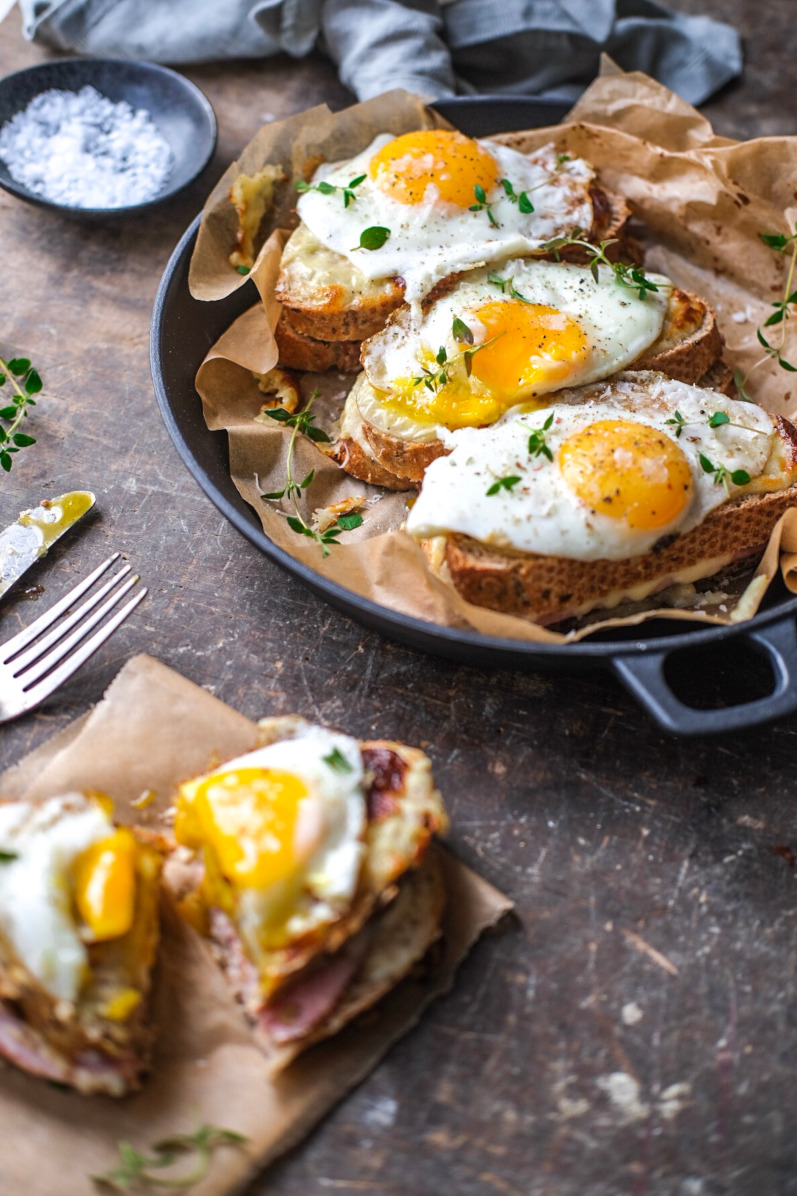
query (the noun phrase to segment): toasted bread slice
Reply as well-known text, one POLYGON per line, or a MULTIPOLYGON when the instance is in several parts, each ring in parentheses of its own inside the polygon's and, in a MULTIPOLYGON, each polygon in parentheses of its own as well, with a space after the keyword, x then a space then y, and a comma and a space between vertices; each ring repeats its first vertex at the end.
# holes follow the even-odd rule
POLYGON ((361 340, 318 340, 297 329, 293 322, 293 314, 287 309, 283 309, 274 332, 278 348, 280 367, 317 373, 333 370, 345 373, 359 371, 361 340))
MULTIPOLYGON (((389 315, 404 302, 404 283, 398 278, 369 280, 347 259, 322 245, 304 224, 300 224, 285 245, 275 294, 288 315, 293 329, 319 342, 360 341, 383 329, 389 315)), ((610 257, 622 256, 630 210, 623 198, 598 184, 589 188, 594 218, 587 238, 595 243, 608 239, 617 239, 606 251, 610 257)), ((568 246, 559 253, 562 259, 575 262, 587 261, 586 251, 580 246, 568 246)), ((303 368, 295 362, 281 357, 281 364, 303 368)))
MULTIPOLYGON (((74 1003, 54 994, 20 958, 10 935, 0 932, 0 1055, 29 1073, 76 1088, 81 1093, 121 1096, 139 1087, 148 1063, 154 1033, 148 1019, 148 1001, 159 936, 159 881, 162 853, 154 844, 159 837, 143 832, 136 852, 136 881, 134 915, 130 929, 120 937, 92 943, 87 946, 87 976, 74 1003)), ((31 807, 41 808, 45 803, 30 803, 31 807)))
MULTIPOLYGON (((344 406, 339 439, 335 447, 335 458, 352 476, 397 490, 411 489, 419 485, 429 464, 446 451, 433 426, 400 419, 385 411, 378 392, 362 373, 357 378, 344 406)), ((732 374, 720 358, 723 342, 713 309, 702 298, 675 287, 669 297, 664 325, 659 337, 641 357, 626 368, 631 372, 658 371, 678 380, 720 390, 728 395, 733 393, 732 374)))

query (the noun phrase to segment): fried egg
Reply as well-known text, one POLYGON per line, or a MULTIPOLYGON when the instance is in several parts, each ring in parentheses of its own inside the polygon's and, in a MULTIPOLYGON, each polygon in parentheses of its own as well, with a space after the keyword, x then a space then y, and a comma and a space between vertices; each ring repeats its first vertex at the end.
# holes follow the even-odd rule
POLYGON ((489 429, 464 428, 443 436, 451 454, 435 461, 426 471, 420 495, 409 514, 406 529, 419 540, 450 532, 466 534, 486 544, 583 560, 619 560, 650 551, 662 536, 686 532, 699 524, 714 507, 742 492, 768 487, 765 472, 778 439, 772 417, 758 407, 651 372, 568 392, 547 408, 514 410, 489 429))
POLYGON ((380 393, 384 430, 407 435, 407 423, 454 428, 492 424, 511 406, 616 374, 640 357, 661 334, 673 284, 662 275, 650 275, 648 281, 658 289, 640 293, 621 282, 609 267, 598 268, 596 277, 589 268, 565 263, 517 260, 503 264, 497 272, 476 271, 431 305, 419 323, 406 307, 362 347, 362 362, 368 381, 380 393))
POLYGON ((395 137, 381 135, 353 159, 319 166, 297 206, 298 215, 320 242, 353 262, 368 279, 403 278, 407 302, 421 299, 440 279, 498 259, 536 251, 549 239, 592 227, 590 185, 595 175, 586 161, 557 154, 550 145, 528 156, 496 143, 476 141, 451 130, 422 130, 395 137), (376 248, 360 247, 363 231, 376 228, 388 231, 385 241, 376 248))
POLYGON ((213 772, 180 786, 174 833, 178 843, 204 854, 204 901, 232 916, 253 961, 336 920, 351 902, 356 888, 363 857, 366 820, 362 760, 357 740, 323 728, 309 727, 299 737, 276 742, 235 759, 213 772))
POLYGON ((88 944, 119 938, 132 928, 135 910, 138 845, 131 831, 113 826, 108 800, 73 792, 38 803, 18 801, 0 803, 0 931, 21 963, 54 997, 74 1003, 89 974, 88 944))

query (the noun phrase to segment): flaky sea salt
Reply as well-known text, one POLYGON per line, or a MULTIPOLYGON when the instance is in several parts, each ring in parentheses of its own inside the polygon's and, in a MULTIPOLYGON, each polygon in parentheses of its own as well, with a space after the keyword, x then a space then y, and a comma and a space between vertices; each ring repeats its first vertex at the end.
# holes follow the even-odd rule
POLYGON ((134 110, 127 102, 111 102, 92 86, 85 86, 76 92, 53 89, 43 92, 0 129, 0 154, 13 178, 34 193, 53 202, 81 208, 116 208, 142 203, 158 195, 172 171, 173 153, 145 110, 134 110))

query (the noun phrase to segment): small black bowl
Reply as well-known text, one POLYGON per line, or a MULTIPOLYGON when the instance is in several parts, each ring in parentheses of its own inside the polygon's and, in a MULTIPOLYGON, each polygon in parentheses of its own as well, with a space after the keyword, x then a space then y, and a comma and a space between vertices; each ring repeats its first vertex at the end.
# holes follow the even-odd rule
POLYGON ((134 109, 146 109, 160 133, 170 146, 174 160, 172 171, 162 190, 152 199, 130 206, 85 208, 54 202, 32 192, 12 178, 4 161, 0 158, 0 186, 21 199, 71 216, 94 221, 137 214, 148 210, 184 189, 207 165, 215 149, 217 134, 215 114, 207 98, 193 83, 174 71, 151 63, 117 59, 70 58, 46 62, 11 74, 0 80, 0 128, 41 93, 52 88, 74 92, 89 84, 113 102, 127 101, 134 109))

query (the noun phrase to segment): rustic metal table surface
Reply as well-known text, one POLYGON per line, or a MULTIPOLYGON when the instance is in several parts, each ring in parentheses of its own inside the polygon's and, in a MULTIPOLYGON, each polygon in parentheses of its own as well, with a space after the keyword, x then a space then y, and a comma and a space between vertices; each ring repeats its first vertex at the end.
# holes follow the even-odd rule
MULTIPOLYGON (((19 597, 2 608, 3 637, 26 622, 114 548, 126 551, 151 592, 122 631, 41 711, 3 730, 1 765, 8 764, 90 707, 130 654, 148 650, 249 716, 294 711, 360 734, 394 737, 427 747, 452 815, 454 851, 515 899, 518 920, 479 945, 462 968, 456 986, 309 1138, 253 1184, 252 1195, 313 1196, 331 1192, 541 1194, 676 1193, 680 1196, 797 1192, 795 976, 796 718, 756 731, 703 741, 675 741, 663 736, 609 676, 566 677, 484 672, 428 658, 387 642, 324 605, 242 539, 202 494, 179 461, 156 410, 148 366, 149 317, 157 283, 173 246, 218 175, 269 114, 284 116, 323 99, 338 107, 350 100, 328 63, 319 59, 205 66, 185 72, 207 92, 220 119, 219 151, 203 177, 177 202, 137 222, 89 228, 0 194, 0 355, 28 354, 40 368, 47 386, 29 429, 38 439, 0 483, 0 525, 26 506, 74 487, 98 492, 98 516, 36 570, 39 602, 19 597)), ((746 78, 705 107, 720 133, 732 136, 796 132, 793 95, 793 0, 678 0, 674 7, 733 20, 746 38, 746 78)), ((47 53, 22 41, 16 12, 0 26, 0 74, 43 60, 47 53)))

